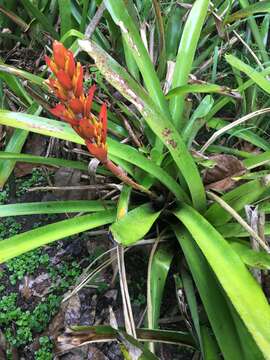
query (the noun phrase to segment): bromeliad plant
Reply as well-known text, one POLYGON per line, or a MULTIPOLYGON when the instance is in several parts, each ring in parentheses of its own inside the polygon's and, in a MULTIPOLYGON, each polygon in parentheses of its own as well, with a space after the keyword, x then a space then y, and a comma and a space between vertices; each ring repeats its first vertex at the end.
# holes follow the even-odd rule
POLYGON ((83 83, 83 69, 80 62, 75 63, 73 53, 65 48, 60 42, 56 41, 53 44, 53 59, 50 59, 47 55, 45 59, 48 66, 52 71, 56 78, 47 80, 49 85, 60 102, 55 107, 50 110, 53 115, 70 124, 75 131, 84 141, 90 153, 95 157, 108 169, 125 183, 136 189, 147 193, 151 195, 151 192, 128 177, 122 169, 118 167, 108 158, 106 138, 107 136, 107 111, 105 102, 102 105, 98 119, 91 111, 91 108, 96 87, 95 85, 91 86, 87 96, 84 94, 83 83))
MULTIPOLYGON (((14 135, 21 138, 21 147, 14 147, 15 139, 0 155, 0 159, 5 159, 5 168, 0 166, 0 182, 3 186, 14 166, 14 161, 23 161, 58 166, 69 166, 86 172, 88 164, 61 159, 37 157, 19 153, 29 130, 87 146, 90 153, 126 185, 121 190, 116 212, 111 202, 89 201, 4 205, 0 207, 0 216, 49 212, 93 212, 86 215, 58 222, 1 241, 0 262, 4 261, 37 247, 82 231, 110 224, 110 231, 115 241, 121 246, 131 246, 143 239, 154 235, 157 239, 149 257, 146 329, 132 329, 133 338, 120 329, 96 327, 78 327, 70 330, 61 344, 98 339, 110 340, 124 338, 141 351, 141 358, 156 359, 154 341, 162 341, 185 345, 200 351, 203 358, 237 360, 270 359, 270 308, 263 290, 250 272, 250 268, 270 269, 269 245, 264 241, 264 235, 269 235, 268 221, 257 231, 244 220, 245 205, 259 204, 259 211, 268 214, 270 210, 268 199, 270 183, 269 174, 270 146, 261 134, 243 126, 246 120, 258 116, 253 125, 263 124, 262 115, 268 112, 269 83, 266 77, 270 71, 265 65, 269 59, 266 48, 269 25, 269 1, 262 1, 249 6, 248 1, 240 1, 233 4, 221 1, 214 8, 209 0, 196 0, 189 11, 174 4, 161 6, 158 1, 104 0, 106 10, 104 16, 108 30, 108 38, 87 40, 77 30, 69 33, 81 39, 73 43, 72 50, 80 49, 89 54, 105 81, 98 83, 107 95, 111 111, 107 113, 106 106, 93 104, 95 85, 85 94, 83 84, 83 66, 74 60, 73 53, 57 41, 53 46, 53 58, 46 61, 54 76, 46 82, 60 101, 50 112, 68 124, 40 116, 35 105, 20 83, 15 89, 31 104, 27 115, 6 110, 0 111, 0 123, 17 128, 14 135), (164 287, 173 259, 177 260, 175 278, 176 293, 181 307, 184 291, 191 325, 186 332, 160 330, 158 326, 164 287), (214 152, 231 153, 242 159, 240 172, 234 180, 243 180, 235 188, 226 192, 219 184, 220 196, 207 190, 203 183, 203 172, 212 160, 209 155, 214 152), (242 48, 235 48, 236 57, 232 55, 224 57, 222 65, 229 73, 228 63, 233 69, 234 92, 224 80, 224 86, 216 85, 225 76, 218 72, 218 58, 245 34, 251 30, 255 45, 261 52, 255 58, 259 72, 241 60, 242 48), (225 133, 255 146, 262 152, 255 156, 246 150, 212 144, 225 133), (141 26, 147 20, 156 26, 149 33, 157 35, 157 49, 151 40, 149 53, 145 27, 141 26), (200 144, 206 133, 206 126, 218 130, 200 149, 200 144), (235 122, 229 124, 224 114, 233 113, 236 118, 240 106, 243 116, 235 122), (250 237, 260 243, 261 251, 255 252, 249 244, 250 237), (265 99, 263 110, 253 108, 256 98, 265 99), (117 55, 113 57, 108 54, 108 41, 115 46, 117 55), (254 16, 258 12, 264 19, 260 30, 254 16), (110 85, 125 99, 113 98, 110 85), (143 196, 130 196, 133 189, 143 191, 143 196), (128 134, 136 145, 122 143, 128 134), (119 121, 119 116, 127 120, 125 129, 119 121), (149 348, 143 347, 139 341, 150 341, 149 348), (186 94, 196 94, 190 102, 186 94), (162 11, 168 15, 168 21, 161 16, 162 11), (239 74, 245 74, 249 79, 244 81, 239 74), (174 40, 166 38, 165 34, 172 34, 174 40), (226 35, 234 40, 226 43, 226 35), (101 114, 97 118, 90 109, 101 114), (165 96, 163 86, 170 90, 165 96), (197 76, 190 78, 190 72, 197 76), (213 53, 213 58, 205 61, 213 53)), ((44 79, 3 64, 0 68, 8 78, 16 74, 44 88, 44 79)), ((71 38, 65 34, 63 42, 71 38)))

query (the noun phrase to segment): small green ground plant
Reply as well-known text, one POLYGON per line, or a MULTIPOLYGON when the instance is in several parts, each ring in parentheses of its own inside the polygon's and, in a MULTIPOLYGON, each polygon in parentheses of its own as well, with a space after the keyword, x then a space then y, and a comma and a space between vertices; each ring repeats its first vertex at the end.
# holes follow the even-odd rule
MULTIPOLYGON (((153 342, 168 342, 192 348, 205 359, 251 360, 270 359, 270 309, 262 282, 254 278, 254 270, 268 270, 270 248, 264 237, 269 235, 269 172, 270 150, 268 138, 269 126, 269 55, 267 51, 269 40, 269 1, 251 2, 247 0, 211 2, 207 0, 197 0, 188 2, 135 0, 74 1, 38 2, 23 0, 19 17, 21 26, 31 19, 55 40, 46 62, 53 74, 44 73, 38 75, 1 63, 0 70, 6 86, 14 92, 24 105, 25 112, 10 110, 6 101, 0 113, 0 124, 16 128, 0 154, 0 186, 4 186, 18 161, 79 169, 88 174, 88 156, 76 160, 29 155, 21 152, 29 131, 70 142, 77 148, 85 145, 92 156, 99 160, 98 174, 122 183, 116 200, 83 200, 0 205, 0 217, 42 213, 86 213, 15 235, 1 241, 0 262, 4 263, 15 257, 69 236, 101 227, 106 228, 115 242, 125 316, 125 330, 104 326, 74 327, 64 340, 76 339, 83 333, 85 342, 89 339, 124 339, 140 350, 139 359, 158 359, 158 347, 153 342), (139 244, 153 244, 149 259, 147 279, 147 314, 144 328, 135 328, 125 278, 124 249, 139 244), (158 328, 164 288, 170 269, 174 270, 176 295, 175 303, 182 304, 180 295, 184 292, 190 325, 183 331, 166 331, 158 328), (94 66, 98 69, 97 82, 100 88, 93 102, 94 76, 88 94, 83 86, 83 68, 89 69, 94 66), (256 227, 245 218, 246 205, 257 205, 256 211, 267 218, 256 227), (227 160, 238 169, 220 172, 227 160), (257 243, 258 252, 250 244, 250 238, 257 243), (27 80, 37 96, 20 79, 27 80), (217 172, 208 171, 211 165, 217 172)), ((37 41, 34 25, 28 37, 14 33, 17 41, 21 36, 22 42, 37 41)), ((12 312, 16 311, 13 296, 5 299, 12 312)), ((10 4, 7 22, 13 21, 10 4)), ((122 345, 124 355, 128 358, 127 349, 122 345)), ((8 41, 14 41, 13 37, 7 36, 8 41)))
POLYGON ((52 343, 48 337, 44 336, 43 336, 39 338, 40 348, 35 354, 35 356, 36 360, 51 360, 53 359, 52 350, 53 350, 52 343))
MULTIPOLYGON (((29 345, 34 341, 35 337, 44 332, 55 315, 59 310, 63 295, 76 280, 80 276, 82 269, 77 261, 62 260, 60 264, 52 266, 48 251, 52 252, 54 245, 47 249, 39 248, 11 259, 6 262, 0 273, 0 310, 1 314, 0 323, 0 329, 2 330, 9 347, 7 355, 11 359, 12 347, 19 349, 29 345), (34 300, 28 301, 24 304, 25 299, 16 291, 23 282, 24 278, 35 278, 40 272, 47 273, 50 284, 47 295, 43 296, 39 302, 34 300)), ((44 177, 39 169, 35 169, 27 179, 22 179, 16 180, 16 197, 20 200, 23 195, 27 193, 28 189, 39 184, 44 184, 44 177)), ((0 225, 0 238, 3 239, 10 236, 14 236, 22 231, 25 225, 25 217, 21 218, 18 222, 16 217, 4 217, 0 225)), ((53 358, 52 347, 52 342, 48 336, 41 336, 39 340, 40 347, 35 354, 35 358, 40 360, 53 358)), ((45 222, 49 222, 55 220, 55 215, 46 214, 32 223, 33 228, 40 227, 45 222)), ((3 201, 8 203, 8 196, 6 196, 3 201)), ((88 261, 94 261, 90 256, 88 261)))
POLYGON ((0 301, 1 317, 0 322, 0 326, 4 328, 4 334, 7 341, 10 345, 16 347, 16 348, 29 343, 33 340, 33 333, 40 333, 45 330, 51 319, 56 313, 59 308, 61 297, 51 294, 47 297, 46 301, 39 303, 32 312, 23 310, 21 307, 17 306, 18 294, 14 293, 14 292, 2 297, 0 301), (14 328, 13 324, 15 324, 16 329, 16 333, 14 333, 14 328))
MULTIPOLYGON (((19 348, 31 344, 35 336, 45 331, 53 317, 59 310, 63 295, 81 274, 82 270, 79 264, 75 261, 71 262, 62 262, 58 267, 52 267, 50 263, 48 254, 43 252, 39 249, 29 252, 28 256, 22 255, 11 260, 6 263, 6 268, 1 272, 2 276, 1 278, 5 285, 1 285, 0 294, 0 309, 1 313, 0 322, 0 326, 7 342, 12 347, 19 348), (48 273, 51 284, 49 289, 49 293, 46 295, 30 309, 26 310, 28 305, 23 306, 19 294, 9 289, 21 283, 24 277, 30 277, 37 274, 40 268, 44 271, 48 273)), ((43 359, 49 352, 52 357, 52 345, 48 338, 44 336, 44 342, 40 343, 40 347, 36 355, 37 359, 43 359)))

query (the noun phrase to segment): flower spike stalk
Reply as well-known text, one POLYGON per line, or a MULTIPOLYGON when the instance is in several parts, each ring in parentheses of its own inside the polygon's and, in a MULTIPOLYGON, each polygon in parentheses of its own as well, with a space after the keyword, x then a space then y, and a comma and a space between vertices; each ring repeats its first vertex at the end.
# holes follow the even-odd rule
POLYGON ((80 63, 75 61, 73 53, 69 50, 65 48, 63 44, 54 40, 53 47, 53 58, 45 57, 46 63, 54 75, 54 78, 49 78, 46 82, 60 101, 54 108, 50 109, 51 113, 62 120, 68 122, 79 136, 83 138, 90 153, 95 157, 109 170, 122 181, 128 185, 153 197, 155 196, 151 191, 138 184, 126 175, 124 171, 113 163, 108 157, 107 145, 106 141, 107 135, 107 111, 106 104, 103 102, 98 118, 91 111, 96 85, 92 85, 86 95, 83 88, 83 69, 80 63))

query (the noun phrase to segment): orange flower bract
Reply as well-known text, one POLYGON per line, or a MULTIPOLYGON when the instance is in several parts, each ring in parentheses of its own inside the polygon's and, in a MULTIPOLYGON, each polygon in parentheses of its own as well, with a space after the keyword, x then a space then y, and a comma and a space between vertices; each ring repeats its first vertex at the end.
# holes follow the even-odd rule
POLYGON ((51 113, 62 120, 68 122, 72 127, 84 140, 89 152, 103 163, 107 162, 107 146, 106 142, 107 130, 107 113, 106 104, 103 104, 98 118, 90 112, 96 87, 94 84, 90 89, 86 96, 83 88, 83 68, 79 62, 75 62, 73 53, 65 48, 64 45, 57 41, 53 42, 53 58, 45 57, 46 64, 51 70, 55 77, 48 79, 47 83, 59 100, 59 102, 55 107, 51 109, 51 113))

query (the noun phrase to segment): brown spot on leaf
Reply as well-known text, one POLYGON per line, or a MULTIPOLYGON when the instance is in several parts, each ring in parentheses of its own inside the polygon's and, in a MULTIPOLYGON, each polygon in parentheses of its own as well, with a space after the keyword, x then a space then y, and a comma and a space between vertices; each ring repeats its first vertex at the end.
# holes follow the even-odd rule
POLYGON ((164 128, 164 131, 163 129, 162 134, 164 137, 168 137, 172 132, 170 128, 164 128))
POLYGON ((170 145, 175 149, 177 146, 177 142, 175 140, 171 139, 169 139, 168 142, 169 146, 170 145))
POLYGON ((232 177, 239 176, 243 175, 246 171, 246 169, 243 164, 239 159, 234 156, 230 155, 222 155, 218 155, 210 156, 208 160, 212 160, 216 163, 214 167, 209 169, 205 170, 203 174, 203 180, 205 185, 207 189, 210 189, 220 191, 227 191, 235 186, 236 182, 232 177))

